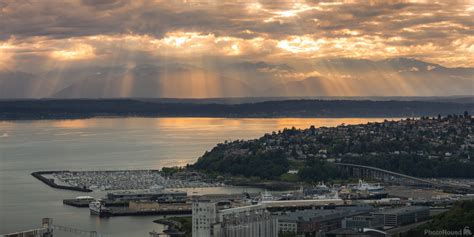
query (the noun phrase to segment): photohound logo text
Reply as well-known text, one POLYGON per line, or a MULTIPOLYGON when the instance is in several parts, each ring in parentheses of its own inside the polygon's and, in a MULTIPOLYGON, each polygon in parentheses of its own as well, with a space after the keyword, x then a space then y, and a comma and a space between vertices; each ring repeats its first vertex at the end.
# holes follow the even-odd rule
POLYGON ((473 236, 473 234, 469 227, 467 226, 466 225, 463 229, 457 230, 424 230, 424 235, 427 236, 473 236))

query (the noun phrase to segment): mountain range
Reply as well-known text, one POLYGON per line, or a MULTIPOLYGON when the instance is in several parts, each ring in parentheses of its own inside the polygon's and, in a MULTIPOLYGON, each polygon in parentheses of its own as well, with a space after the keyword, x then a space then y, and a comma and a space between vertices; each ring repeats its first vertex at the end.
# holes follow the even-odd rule
POLYGON ((474 68, 451 68, 410 58, 395 58, 376 61, 361 59, 335 58, 333 59, 319 59, 302 69, 285 64, 272 64, 265 62, 245 62, 231 63, 214 66, 194 66, 189 64, 175 63, 155 65, 151 64, 142 64, 133 66, 93 67, 53 70, 41 73, 30 73, 18 71, 0 71, 0 98, 118 98, 122 97, 161 98, 203 98, 226 97, 258 97, 303 96, 427 96, 472 95, 474 91, 474 68))

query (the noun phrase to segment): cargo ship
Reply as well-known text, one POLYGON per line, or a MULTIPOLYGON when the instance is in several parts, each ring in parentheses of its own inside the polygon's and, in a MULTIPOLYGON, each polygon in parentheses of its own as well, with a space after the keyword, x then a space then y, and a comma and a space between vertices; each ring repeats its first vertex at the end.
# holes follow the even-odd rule
POLYGON ((355 199, 376 199, 387 198, 388 194, 389 193, 385 192, 384 186, 382 186, 379 184, 374 185, 367 183, 360 179, 358 185, 354 188, 358 195, 355 196, 355 199))
POLYGON ((355 188, 359 191, 366 191, 370 193, 377 192, 382 192, 384 191, 384 187, 379 184, 373 185, 370 184, 360 179, 357 187, 355 188))

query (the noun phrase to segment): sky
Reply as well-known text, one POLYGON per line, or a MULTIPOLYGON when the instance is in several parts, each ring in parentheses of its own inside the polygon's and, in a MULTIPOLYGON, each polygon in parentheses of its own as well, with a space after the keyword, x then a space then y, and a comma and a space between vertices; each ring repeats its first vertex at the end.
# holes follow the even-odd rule
MULTIPOLYGON (((401 82, 414 75, 399 74, 408 71, 430 71, 440 65, 447 68, 474 68, 474 1, 289 1, 260 1, 184 0, 180 1, 160 0, 0 0, 0 72, 0 91, 16 87, 18 96, 34 97, 51 96, 72 85, 78 96, 88 96, 83 90, 90 87, 107 87, 103 82, 121 85, 113 88, 117 93, 104 92, 103 96, 139 96, 142 91, 131 89, 144 71, 148 80, 159 80, 156 94, 146 92, 144 96, 197 97, 272 95, 265 91, 281 84, 317 77, 327 79, 322 82, 314 82, 314 95, 380 95, 372 91, 380 90, 389 95, 416 95, 413 82, 401 82), (427 70, 414 66, 402 69, 391 64, 389 69, 376 64, 372 70, 364 71, 368 76, 362 80, 374 80, 382 74, 387 77, 396 77, 397 83, 364 91, 354 85, 354 78, 361 79, 354 63, 371 63, 402 58, 422 61, 427 70), (192 93, 182 84, 205 85, 200 89, 209 91, 192 93), (92 74, 105 76, 96 76, 100 83, 83 82, 90 79, 92 74), (330 71, 342 63, 347 70, 330 71), (21 90, 26 84, 35 87, 26 92, 21 90), (80 79, 76 71, 89 72, 80 79), (197 79, 190 82, 181 79, 190 76, 197 79), (336 91, 345 81, 349 87, 336 91), (150 76, 150 67, 160 71, 150 76), (12 85, 22 79, 24 84, 12 85), (231 93, 233 87, 239 92, 231 93)), ((472 76, 452 72, 444 76, 447 84, 460 77, 464 81, 445 94, 469 94, 465 87, 473 82, 472 76)), ((434 87, 420 95, 443 94, 434 87)))

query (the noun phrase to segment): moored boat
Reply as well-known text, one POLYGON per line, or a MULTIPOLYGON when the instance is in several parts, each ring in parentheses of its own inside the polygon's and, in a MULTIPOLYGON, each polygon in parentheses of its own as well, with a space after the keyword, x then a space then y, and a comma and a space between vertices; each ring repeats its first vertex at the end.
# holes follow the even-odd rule
POLYGON ((100 217, 109 215, 108 214, 108 209, 109 208, 105 207, 105 203, 101 200, 97 200, 89 203, 89 208, 91 215, 96 215, 100 217))

